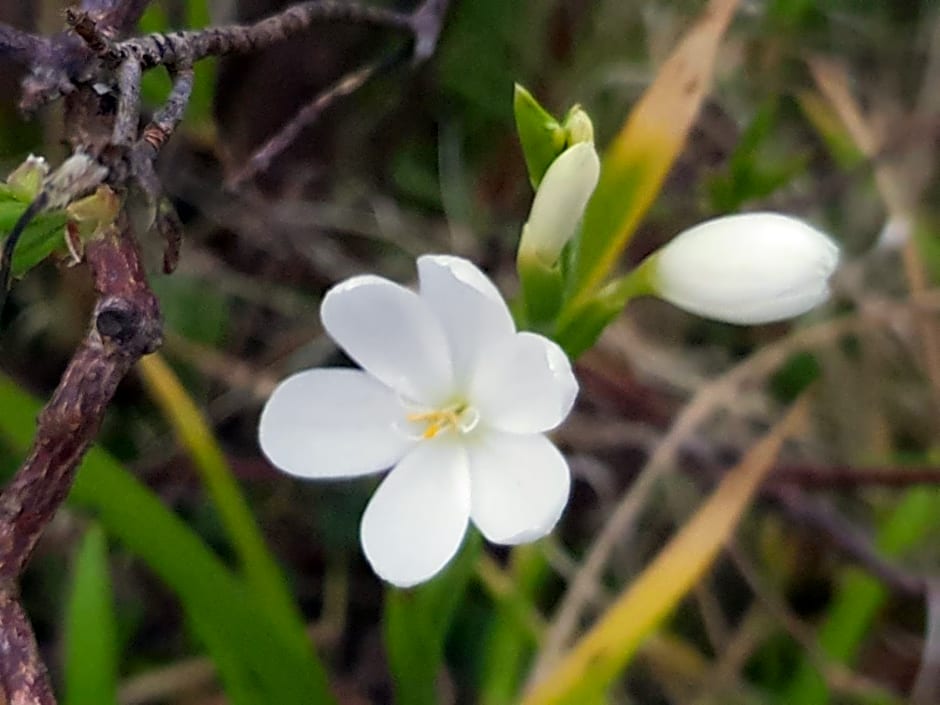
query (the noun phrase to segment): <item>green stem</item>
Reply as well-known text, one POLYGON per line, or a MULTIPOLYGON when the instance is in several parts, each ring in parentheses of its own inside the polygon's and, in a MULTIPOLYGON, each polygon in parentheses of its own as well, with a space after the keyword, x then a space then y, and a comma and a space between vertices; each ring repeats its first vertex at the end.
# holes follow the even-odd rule
POLYGON ((625 307, 633 298, 655 294, 654 279, 654 258, 650 257, 629 273, 605 286, 599 293, 580 306, 572 306, 570 302, 562 311, 558 318, 555 339, 572 359, 576 359, 580 354, 592 346, 604 329, 625 307))
POLYGON ((535 601, 551 572, 548 563, 536 546, 530 544, 514 548, 511 555, 509 573, 503 572, 488 555, 483 554, 477 565, 477 577, 495 604, 496 609, 487 639, 481 678, 479 702, 483 705, 508 705, 516 701, 524 667, 544 630, 544 624, 535 608, 535 601))
POLYGON ((549 328, 557 315, 561 306, 564 282, 559 264, 546 265, 533 250, 521 246, 517 258, 517 270, 520 281, 527 325, 530 329, 538 331, 549 328))

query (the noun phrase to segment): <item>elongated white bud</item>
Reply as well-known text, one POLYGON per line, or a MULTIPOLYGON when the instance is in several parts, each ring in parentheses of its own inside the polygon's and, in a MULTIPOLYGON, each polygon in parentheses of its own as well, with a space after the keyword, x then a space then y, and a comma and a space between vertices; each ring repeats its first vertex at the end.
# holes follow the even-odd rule
POLYGON ((728 216, 708 221, 683 232, 653 255, 652 283, 660 297, 687 311, 706 317, 737 324, 755 324, 772 322, 800 315, 826 300, 830 293, 828 281, 838 263, 839 249, 826 235, 798 219, 774 213, 754 213, 728 216))
POLYGON ((544 264, 550 266, 556 263, 564 246, 574 235, 587 203, 597 184, 600 167, 599 159, 593 144, 589 142, 580 142, 567 149, 551 164, 537 190, 528 221, 524 227, 520 244, 520 253, 532 253, 544 264))

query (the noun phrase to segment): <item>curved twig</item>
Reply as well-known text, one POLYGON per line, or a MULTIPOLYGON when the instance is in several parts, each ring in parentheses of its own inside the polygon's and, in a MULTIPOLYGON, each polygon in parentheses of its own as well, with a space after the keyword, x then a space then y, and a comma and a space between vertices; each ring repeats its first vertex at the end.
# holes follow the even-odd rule
POLYGON ((35 35, 0 22, 0 57, 5 57, 24 65, 32 65, 38 58, 47 54, 49 42, 46 38, 35 35))

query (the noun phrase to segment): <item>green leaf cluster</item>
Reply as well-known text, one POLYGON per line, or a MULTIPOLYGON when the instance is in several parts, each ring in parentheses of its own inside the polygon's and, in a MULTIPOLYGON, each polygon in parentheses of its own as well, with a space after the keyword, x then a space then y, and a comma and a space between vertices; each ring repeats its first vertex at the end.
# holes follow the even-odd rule
MULTIPOLYGON (((54 252, 64 248, 64 230, 67 219, 63 210, 40 214, 31 221, 22 234, 15 250, 12 262, 12 274, 17 277, 22 276, 54 252)), ((0 184, 0 242, 3 241, 26 210, 30 202, 21 191, 6 184, 0 184)))

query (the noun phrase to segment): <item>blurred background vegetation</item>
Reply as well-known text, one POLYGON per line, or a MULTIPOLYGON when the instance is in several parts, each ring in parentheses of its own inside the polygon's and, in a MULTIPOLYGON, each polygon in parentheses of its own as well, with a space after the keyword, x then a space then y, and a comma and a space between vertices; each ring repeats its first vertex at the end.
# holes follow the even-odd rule
MULTIPOLYGON (((505 574, 528 583, 526 607, 550 617, 578 562, 659 442, 691 402, 707 409, 705 422, 683 436, 671 471, 643 506, 639 529, 617 547, 592 610, 633 579, 721 476, 772 422, 779 404, 816 379, 811 440, 790 447, 726 551, 627 670, 608 701, 647 703, 936 703, 940 626, 931 635, 924 591, 903 586, 940 566, 940 502, 936 475, 940 378, 935 281, 940 269, 936 166, 940 128, 940 7, 930 0, 750 0, 743 2, 721 46, 714 86, 677 163, 626 254, 630 264, 684 228, 715 214, 768 208, 804 217, 836 236, 845 252, 833 304, 797 323, 744 328, 702 321, 654 300, 635 303, 576 366, 582 391, 576 412, 558 435, 576 476, 573 498, 558 532, 539 549, 549 560, 535 577, 510 566, 505 574)), ((187 118, 161 158, 162 181, 185 222, 185 245, 177 273, 159 275, 160 243, 144 243, 168 328, 163 353, 204 415, 223 456, 208 461, 174 434, 173 415, 152 375, 131 375, 119 392, 99 441, 107 463, 122 463, 227 562, 235 561, 217 505, 208 499, 205 464, 231 467, 302 611, 341 703, 390 702, 393 687, 382 646, 383 589, 360 555, 357 526, 372 483, 302 483, 277 474, 260 456, 255 437, 259 408, 277 380, 297 369, 342 361, 318 324, 318 298, 335 281, 366 270, 408 282, 416 254, 450 251, 478 261, 512 294, 514 252, 532 198, 512 120, 512 83, 523 83, 557 114, 580 102, 594 118, 599 148, 609 141, 703 4, 689 0, 454 0, 436 57, 416 70, 403 66, 335 104, 263 173, 235 190, 225 186, 253 152, 318 92, 345 72, 393 50, 397 39, 377 30, 332 26, 259 55, 202 63, 187 118)), ((122 503, 122 484, 80 482, 73 500, 50 528, 23 583, 23 597, 57 681, 77 693, 94 644, 69 648, 68 633, 96 635, 110 643, 121 703, 226 703, 203 655, 207 646, 168 576, 112 539, 109 519, 122 503)), ((93 296, 86 270, 47 263, 16 283, 0 323, 1 417, 0 470, 12 474, 21 459, 37 408, 22 393, 46 399, 84 330, 93 296)), ((512 702, 535 646, 498 636, 507 617, 486 580, 479 580, 456 607, 434 693, 439 702, 512 702)), ((56 162, 64 156, 55 107, 24 123, 16 110, 19 73, 7 64, 0 67, 0 165, 5 174, 32 152, 56 162)), ((288 4, 266 0, 157 0, 142 22, 142 31, 255 20, 288 4)), ((49 33, 60 30, 62 3, 0 1, 0 21, 49 33)), ((164 75, 153 71, 143 88, 154 106, 169 87, 164 75)))

